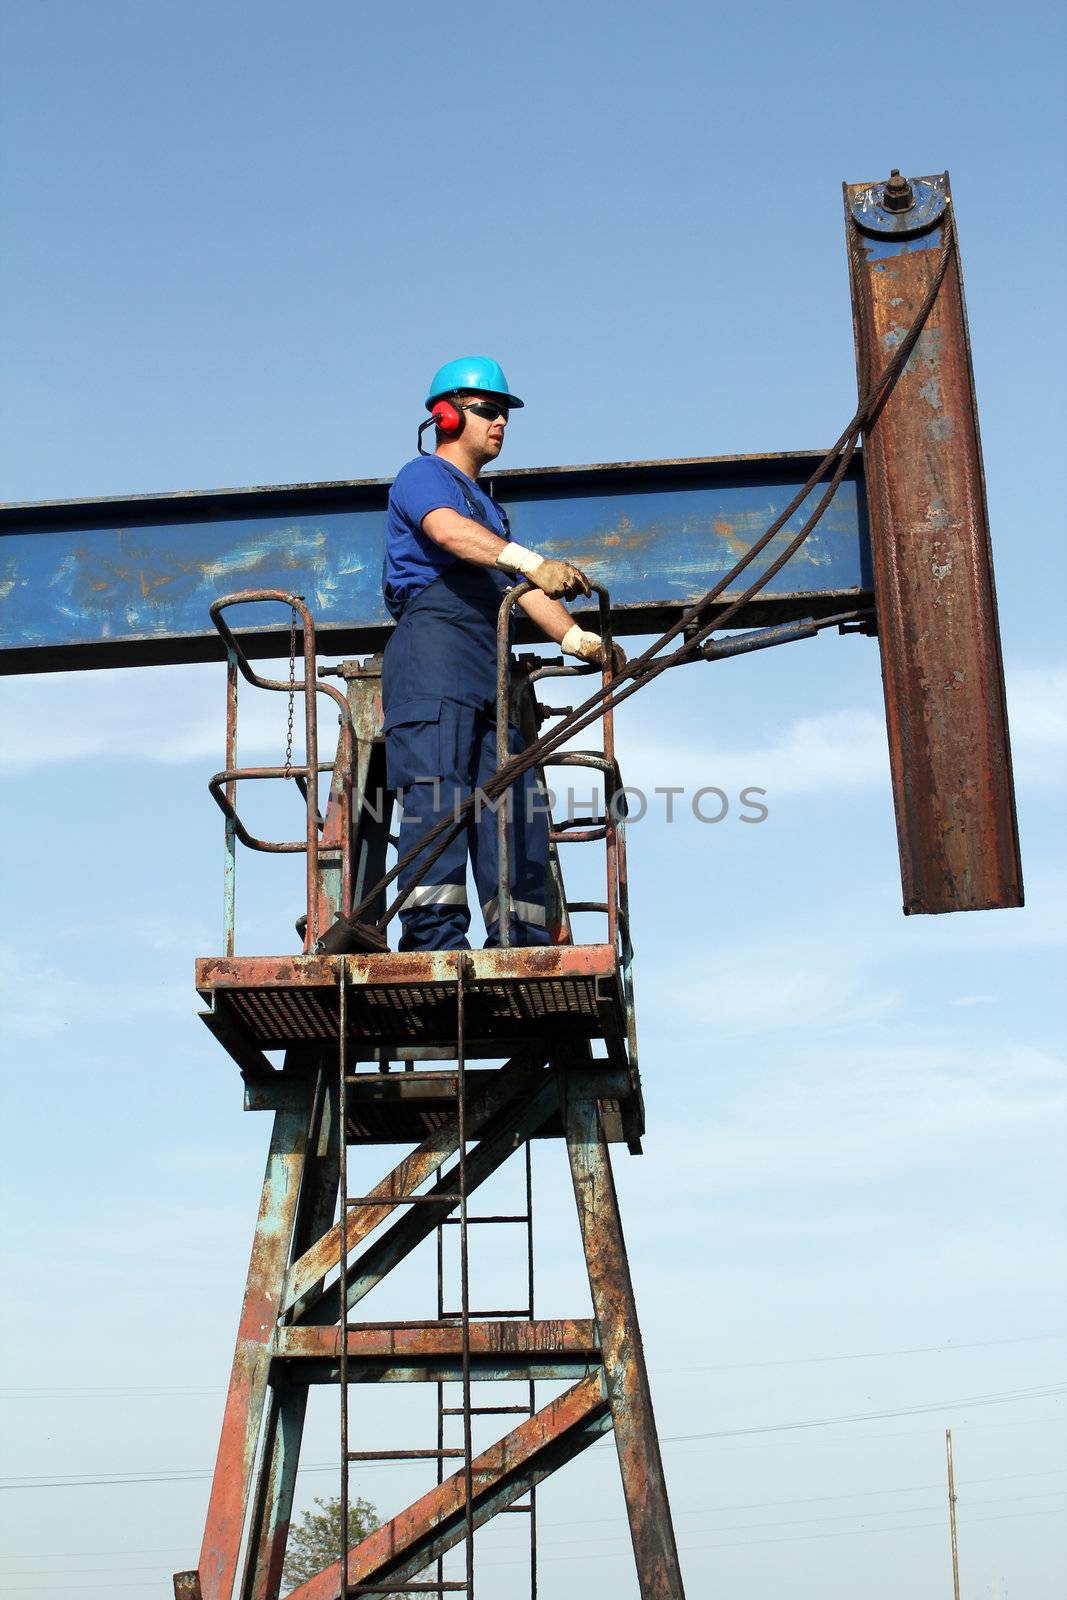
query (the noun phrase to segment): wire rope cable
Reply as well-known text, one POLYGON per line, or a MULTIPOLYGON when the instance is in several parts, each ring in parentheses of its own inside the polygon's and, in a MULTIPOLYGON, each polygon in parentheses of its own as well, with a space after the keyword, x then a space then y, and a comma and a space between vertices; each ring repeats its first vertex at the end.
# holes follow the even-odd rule
MULTIPOLYGON (((520 753, 508 759, 480 790, 486 801, 496 799, 524 773, 558 751, 565 742, 669 669, 693 660, 712 632, 725 628, 798 551, 825 513, 854 457, 861 435, 873 426, 907 364, 935 304, 953 254, 954 226, 951 209, 945 211, 940 251, 927 292, 913 322, 877 378, 870 382, 871 356, 868 334, 862 315, 856 320, 859 367, 865 386, 851 420, 799 490, 735 564, 638 657, 520 753), (830 479, 818 503, 783 549, 738 597, 709 620, 707 612, 771 542, 830 472, 830 479), (660 653, 681 633, 688 637, 665 658, 660 653)), ((351 915, 357 922, 405 867, 420 858, 422 877, 467 826, 468 815, 479 796, 471 795, 418 842, 366 893, 351 915)), ((382 932, 416 887, 416 881, 394 899, 374 926, 382 932)), ((856 259, 855 229, 850 236, 850 258, 856 259)))

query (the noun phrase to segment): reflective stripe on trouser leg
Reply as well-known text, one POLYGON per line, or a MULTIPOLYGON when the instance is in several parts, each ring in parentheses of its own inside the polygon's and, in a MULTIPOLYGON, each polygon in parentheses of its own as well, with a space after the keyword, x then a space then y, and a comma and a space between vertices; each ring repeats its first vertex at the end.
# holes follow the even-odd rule
MULTIPOLYGON (((535 927, 546 927, 546 909, 544 905, 512 898, 511 909, 513 919, 518 922, 527 923, 535 927)), ((499 916, 498 896, 494 896, 492 900, 482 904, 482 912, 487 926, 497 923, 499 916)))
POLYGON ((464 885, 450 883, 445 885, 431 884, 422 884, 413 889, 405 904, 412 909, 433 905, 466 906, 468 902, 467 891, 464 885))
MULTIPOLYGON (((428 869, 418 857, 398 877, 398 890, 402 892, 414 883, 410 897, 399 910, 402 932, 399 948, 403 951, 426 949, 467 949, 470 918, 466 889, 467 843, 463 831, 428 869)), ((458 786, 443 779, 440 783, 412 783, 405 789, 398 847, 401 856, 426 836, 443 818, 451 815, 458 786)), ((431 855, 436 846, 430 844, 424 854, 431 855)))
MULTIPOLYGON (((549 843, 545 799, 532 769, 512 786, 509 827, 511 908, 511 942, 516 945, 542 945, 548 942, 545 904, 549 843)), ((479 897, 486 923, 487 943, 494 946, 499 940, 497 814, 489 804, 476 808, 472 854, 479 897)), ((477 785, 483 789, 496 770, 496 727, 489 721, 483 728, 479 751, 477 785)), ((526 748, 519 732, 509 727, 509 753, 517 753, 526 748)))

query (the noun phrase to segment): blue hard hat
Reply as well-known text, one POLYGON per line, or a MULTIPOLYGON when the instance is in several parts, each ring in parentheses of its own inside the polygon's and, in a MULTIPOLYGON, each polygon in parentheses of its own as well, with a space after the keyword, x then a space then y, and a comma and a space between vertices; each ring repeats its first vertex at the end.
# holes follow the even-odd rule
POLYGON ((498 362, 483 356, 468 356, 451 361, 442 366, 434 375, 426 401, 426 407, 429 411, 437 399, 460 390, 474 390, 499 395, 512 408, 521 408, 525 402, 509 392, 505 375, 498 362))

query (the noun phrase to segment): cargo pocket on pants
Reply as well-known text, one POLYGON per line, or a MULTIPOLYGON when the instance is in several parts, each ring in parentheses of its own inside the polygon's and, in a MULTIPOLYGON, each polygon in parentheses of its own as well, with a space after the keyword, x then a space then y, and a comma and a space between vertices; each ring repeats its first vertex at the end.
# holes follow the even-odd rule
POLYGON ((428 697, 403 702, 389 709, 384 722, 386 749, 387 785, 394 790, 422 781, 443 777, 440 721, 442 708, 442 700, 428 697))

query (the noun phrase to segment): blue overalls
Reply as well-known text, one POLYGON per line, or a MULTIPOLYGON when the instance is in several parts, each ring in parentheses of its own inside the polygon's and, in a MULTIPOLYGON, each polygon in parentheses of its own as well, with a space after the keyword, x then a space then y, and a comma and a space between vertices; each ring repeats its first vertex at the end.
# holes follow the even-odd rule
MULTIPOLYGON (((386 601, 398 621, 383 656, 383 703, 388 785, 404 792, 398 851, 401 857, 478 788, 483 788, 496 771, 496 631, 500 601, 513 578, 457 558, 413 597, 398 603, 386 589, 386 601)), ((429 869, 419 857, 398 876, 398 891, 416 885, 401 911, 401 950, 467 949, 470 920, 466 882, 469 851, 490 947, 499 941, 497 817, 491 805, 475 804, 463 830, 429 869)), ((512 903, 511 944, 531 945, 547 943, 545 896, 548 855, 547 804, 532 770, 514 784, 510 792, 509 854, 512 903)), ((485 512, 456 472, 471 518, 490 527, 485 512)), ((509 753, 525 748, 519 729, 508 727, 509 753)))

